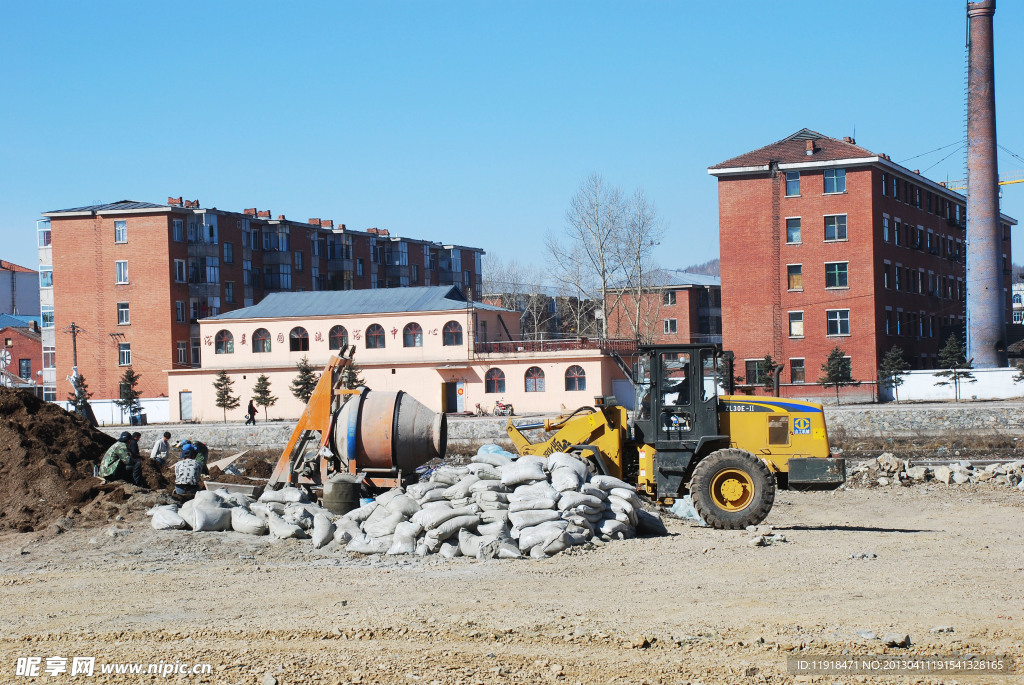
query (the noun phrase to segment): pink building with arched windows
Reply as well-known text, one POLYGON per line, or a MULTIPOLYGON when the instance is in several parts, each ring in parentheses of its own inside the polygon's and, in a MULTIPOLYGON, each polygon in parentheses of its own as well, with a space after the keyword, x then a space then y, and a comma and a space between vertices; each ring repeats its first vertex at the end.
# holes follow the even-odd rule
POLYGON ((437 286, 416 288, 284 293, 273 293, 257 304, 199 321, 203 351, 201 368, 169 371, 170 420, 218 420, 223 414, 215 405, 214 378, 223 369, 235 381, 234 392, 241 397, 241 407, 228 418, 241 419, 258 375, 268 375, 277 403, 270 408, 271 419, 296 419, 305 406, 289 391, 299 361, 306 356, 315 367, 322 367, 344 344, 356 346, 355 361, 367 386, 375 390, 404 390, 435 411, 474 411, 476 403, 489 412, 497 399, 514 404, 517 413, 558 411, 592 404, 594 395, 613 395, 613 380, 621 394, 623 375, 609 354, 610 344, 628 354, 632 344, 592 340, 522 341, 517 312, 468 300, 456 286, 437 286))

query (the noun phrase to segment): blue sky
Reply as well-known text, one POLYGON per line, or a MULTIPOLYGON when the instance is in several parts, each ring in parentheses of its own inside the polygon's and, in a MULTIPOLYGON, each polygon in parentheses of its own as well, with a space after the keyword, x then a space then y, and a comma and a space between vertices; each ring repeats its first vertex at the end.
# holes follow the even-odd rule
MULTIPOLYGON (((717 188, 706 167, 808 127, 836 137, 855 134, 859 144, 900 161, 962 139, 964 130, 965 17, 964 2, 599 2, 576 2, 412 2, 0 3, 0 234, 0 258, 35 267, 34 223, 41 211, 123 199, 161 202, 173 194, 234 211, 254 206, 294 218, 329 217, 352 228, 382 227, 398 235, 478 246, 497 256, 544 263, 543 234, 562 227, 569 198, 586 175, 595 171, 627 189, 643 187, 670 228, 658 261, 675 268, 717 257, 717 188)), ((1023 157, 1024 56, 1014 45, 1024 28, 1023 3, 1001 2, 996 12, 997 116, 999 142, 1023 157)), ((905 163, 938 180, 964 177, 964 154, 949 148, 905 163)), ((1003 211, 1024 220, 1024 184, 1004 187, 1003 211)), ((1001 152, 1000 171, 1023 169, 1024 162, 1001 152)), ((1024 237, 1016 237, 1015 261, 1024 263, 1024 237)))

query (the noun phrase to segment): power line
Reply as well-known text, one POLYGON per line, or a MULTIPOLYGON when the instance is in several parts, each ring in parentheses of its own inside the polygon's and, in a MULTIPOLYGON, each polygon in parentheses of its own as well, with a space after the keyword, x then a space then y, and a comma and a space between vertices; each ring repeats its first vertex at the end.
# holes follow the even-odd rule
POLYGON ((908 161, 934 153, 945 149, 954 145, 963 145, 964 141, 962 139, 943 146, 899 161, 898 163, 902 164, 908 161))

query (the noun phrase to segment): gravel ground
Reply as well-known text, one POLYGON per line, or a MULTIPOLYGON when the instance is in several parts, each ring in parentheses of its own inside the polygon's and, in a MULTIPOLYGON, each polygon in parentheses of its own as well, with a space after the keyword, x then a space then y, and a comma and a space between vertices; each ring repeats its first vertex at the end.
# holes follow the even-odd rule
MULTIPOLYGON (((365 557, 332 550, 312 551, 310 541, 273 541, 236 534, 153 531, 146 522, 122 522, 116 528, 78 529, 47 539, 12 533, 0 538, 0 682, 30 682, 16 674, 17 657, 59 657, 95 656, 97 674, 84 682, 339 683, 780 683, 812 680, 787 673, 786 658, 793 655, 1006 653, 1024 664, 1024 494, 1003 487, 926 485, 810 493, 780 492, 768 521, 787 541, 752 548, 748 532, 715 531, 671 519, 666 537, 614 542, 592 551, 574 550, 543 561, 490 561, 365 557), (102 663, 211 664, 212 674, 167 677, 99 674, 102 663), (901 650, 856 634, 865 630, 909 634, 913 646, 901 650)), ((847 676, 811 682, 952 682, 945 677, 884 678, 847 676)), ((960 678, 962 682, 1024 682, 1022 676, 960 678)), ((35 681, 73 680, 68 673, 35 681)))

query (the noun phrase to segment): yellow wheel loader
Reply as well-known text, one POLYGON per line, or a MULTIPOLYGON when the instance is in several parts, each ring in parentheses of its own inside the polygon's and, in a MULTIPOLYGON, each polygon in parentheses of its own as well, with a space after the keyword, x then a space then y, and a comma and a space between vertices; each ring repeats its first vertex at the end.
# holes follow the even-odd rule
POLYGON ((618 360, 636 389, 633 416, 612 398, 597 397, 594 407, 582 407, 566 417, 534 424, 507 423, 506 431, 520 454, 547 455, 556 452, 576 453, 586 460, 593 472, 611 475, 635 484, 646 495, 664 504, 689 493, 696 509, 707 524, 718 529, 740 529, 763 522, 772 508, 777 487, 837 487, 845 481, 845 460, 831 457, 822 405, 809 402, 771 397, 732 395, 732 356, 713 345, 640 345, 633 370, 618 360), (551 434, 546 440, 531 442, 522 431, 539 429, 551 434))

